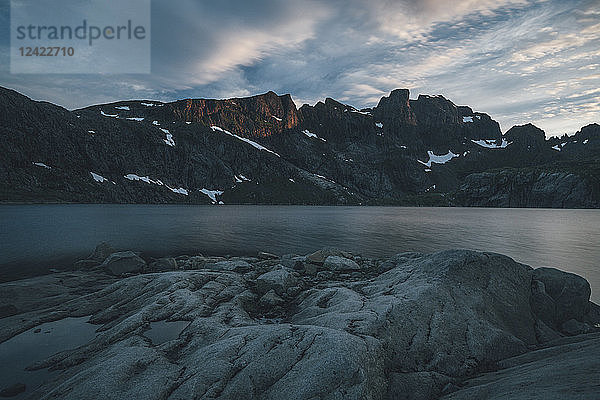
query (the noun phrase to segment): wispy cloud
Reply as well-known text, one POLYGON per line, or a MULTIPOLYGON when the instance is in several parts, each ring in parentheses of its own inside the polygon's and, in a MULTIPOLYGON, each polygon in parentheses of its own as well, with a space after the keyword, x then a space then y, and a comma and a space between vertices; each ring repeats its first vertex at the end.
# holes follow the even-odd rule
MULTIPOLYGON (((315 102, 328 96, 362 107, 375 105, 380 97, 397 87, 411 88, 413 97, 421 93, 442 94, 460 104, 468 104, 497 118, 505 130, 518 123, 534 122, 552 135, 576 131, 584 124, 598 121, 598 88, 600 84, 600 13, 597 0, 458 0, 451 2, 435 0, 309 0, 299 1, 273 0, 208 2, 152 0, 153 73, 149 75, 78 76, 8 75, 7 58, 1 58, 0 84, 13 87, 34 97, 73 107, 122 98, 152 98, 168 100, 184 97, 219 97, 242 96, 271 90, 292 94, 297 102, 315 102)), ((6 48, 8 31, 2 31, 0 45, 6 48)), ((8 20, 5 9, 0 8, 0 19, 8 20)))

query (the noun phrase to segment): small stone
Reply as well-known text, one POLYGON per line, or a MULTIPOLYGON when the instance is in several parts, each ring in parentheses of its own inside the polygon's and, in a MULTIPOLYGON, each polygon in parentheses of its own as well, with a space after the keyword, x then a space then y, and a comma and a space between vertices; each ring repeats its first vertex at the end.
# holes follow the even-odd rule
POLYGON ((317 273, 319 266, 315 264, 310 263, 306 263, 308 264, 305 264, 304 269, 305 274, 311 276, 315 276, 317 273))
POLYGON ((274 259, 278 259, 279 257, 276 255, 271 253, 265 252, 259 252, 258 254, 258 258, 262 260, 274 259))
POLYGON ((325 259, 324 264, 324 268, 333 271, 355 271, 360 270, 360 266, 354 261, 350 259, 344 257, 336 256, 330 256, 325 259))
POLYGON ((307 258, 303 256, 293 256, 289 257, 283 257, 280 261, 283 266, 296 270, 302 270, 304 267, 304 263, 306 262, 307 258))
POLYGON ((321 271, 317 273, 316 277, 320 280, 328 280, 332 278, 333 277, 333 273, 330 271, 321 271))
POLYGON ((336 249, 326 248, 327 249, 322 249, 315 252, 307 256, 306 257, 307 261, 318 264, 323 264, 326 259, 330 256, 342 256, 344 252, 340 250, 336 249))

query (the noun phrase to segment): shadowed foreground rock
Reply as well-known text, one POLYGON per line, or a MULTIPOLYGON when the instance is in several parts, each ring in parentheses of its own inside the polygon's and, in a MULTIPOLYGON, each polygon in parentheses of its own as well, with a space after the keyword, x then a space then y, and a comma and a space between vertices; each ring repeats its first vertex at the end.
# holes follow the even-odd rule
MULTIPOLYGON (((0 301, 16 308, 18 314, 0 319, 0 342, 42 323, 67 317, 91 315, 89 322, 98 326, 96 337, 87 344, 34 363, 29 369, 53 368, 61 373, 29 395, 33 399, 382 399, 490 398, 527 399, 560 390, 564 398, 591 398, 598 393, 597 377, 600 346, 597 334, 564 338, 568 334, 598 331, 597 307, 589 302, 589 287, 584 279, 552 269, 535 270, 502 255, 458 250, 431 254, 403 253, 383 262, 329 249, 308 256, 288 255, 279 258, 178 257, 165 265, 166 272, 140 274, 117 278, 100 270, 63 273, 0 285, 0 301), (178 337, 155 346, 145 334, 155 321, 190 321, 178 337), (574 332, 565 322, 573 320, 584 330, 574 332), (548 361, 561 367, 546 371, 548 361), (527 382, 527 390, 519 391, 520 382, 527 382)), ((138 270, 154 271, 162 264, 150 260, 153 267, 138 270)))

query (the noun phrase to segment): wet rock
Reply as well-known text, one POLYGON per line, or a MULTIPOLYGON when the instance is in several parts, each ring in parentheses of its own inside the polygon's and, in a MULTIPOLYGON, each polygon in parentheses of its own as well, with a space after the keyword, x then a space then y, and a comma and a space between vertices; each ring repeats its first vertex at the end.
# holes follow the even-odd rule
POLYGON ((14 397, 20 394, 21 393, 25 392, 26 388, 26 385, 22 383, 17 383, 12 385, 1 390, 0 391, 0 397, 6 397, 4 398, 14 397))
POLYGON ((290 288, 297 285, 298 281, 291 270, 290 270, 281 266, 279 268, 261 275, 256 280, 256 286, 259 294, 263 294, 273 290, 280 296, 285 295, 290 288))
POLYGON ((140 258, 137 254, 131 251, 122 252, 114 253, 107 257, 101 266, 106 272, 116 276, 121 276, 128 273, 134 273, 142 271, 146 264, 144 260, 140 258))
POLYGON ((354 261, 350 259, 344 257, 338 256, 328 256, 324 262, 324 268, 331 271, 357 271, 361 269, 359 265, 354 261))

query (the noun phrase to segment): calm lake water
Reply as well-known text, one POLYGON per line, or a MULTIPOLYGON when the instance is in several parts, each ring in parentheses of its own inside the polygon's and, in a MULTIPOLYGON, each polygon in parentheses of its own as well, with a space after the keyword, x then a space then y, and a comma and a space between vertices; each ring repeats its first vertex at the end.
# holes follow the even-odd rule
POLYGON ((445 249, 462 248, 502 253, 531 266, 552 266, 587 277, 592 286, 594 301, 600 301, 600 210, 436 208, 258 206, 172 206, 132 205, 0 205, 0 280, 12 279, 71 263, 90 254, 98 242, 106 241, 118 249, 131 249, 155 256, 191 254, 226 255, 253 255, 260 251, 305 254, 326 246, 337 247, 368 256, 383 257, 406 251, 431 252, 445 249))

